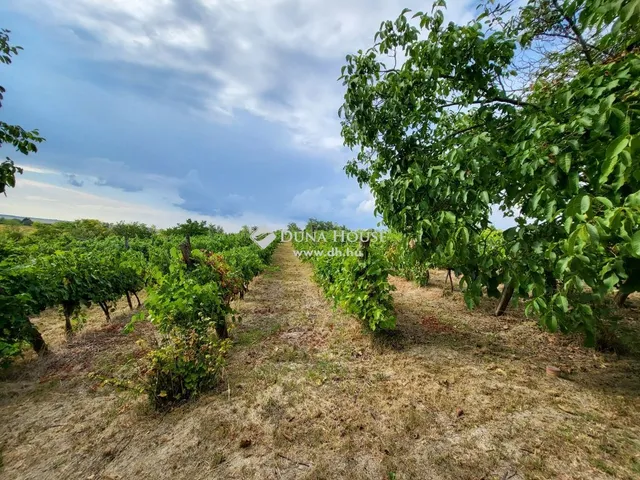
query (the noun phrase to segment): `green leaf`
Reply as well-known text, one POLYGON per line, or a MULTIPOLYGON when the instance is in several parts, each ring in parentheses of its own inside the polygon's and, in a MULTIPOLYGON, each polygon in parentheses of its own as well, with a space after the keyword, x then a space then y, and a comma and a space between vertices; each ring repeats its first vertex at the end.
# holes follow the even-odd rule
POLYGON ((556 269, 557 273, 561 275, 563 273, 566 271, 573 257, 562 257, 557 263, 556 269))
POLYGON ((587 265, 590 265, 591 263, 590 258, 585 255, 577 254, 576 257, 578 259, 582 262, 587 265))
POLYGON ((594 244, 598 244, 600 240, 600 236, 596 227, 592 224, 586 224, 586 227, 591 239, 591 240, 594 244))
POLYGON ((475 307, 475 302, 474 304, 473 298, 465 294, 464 296, 464 300, 467 307, 467 308, 471 310, 472 309, 475 307))
POLYGON ((636 2, 630 1, 620 12, 620 21, 625 25, 634 15, 634 11, 637 16, 640 11, 640 2, 636 2))
POLYGON ((617 156, 625 149, 629 142, 629 137, 626 135, 621 135, 612 141, 607 148, 606 153, 606 158, 612 158, 617 156))
POLYGON ((461 230, 462 237, 462 241, 463 245, 467 245, 469 242, 469 232, 467 228, 466 227, 462 227, 461 230))
POLYGON ((614 273, 613 273, 606 278, 605 277, 604 283, 607 287, 610 290, 614 288, 619 282, 619 277, 614 273))
POLYGON ((616 156, 608 157, 605 160, 602 166, 601 174, 599 178, 599 183, 601 184, 605 183, 608 179, 609 175, 613 172, 618 162, 618 158, 617 154, 616 156))
POLYGON ((583 214, 587 213, 590 208, 591 204, 591 201, 589 195, 584 195, 581 200, 580 205, 580 212, 583 214))
POLYGON ((567 217, 564 222, 564 228, 567 234, 570 233, 573 222, 573 217, 567 217))
POLYGON ((568 312, 569 308, 568 300, 566 296, 562 295, 558 295, 556 298, 556 304, 564 313, 568 312))
POLYGON ((545 219, 548 221, 552 221, 552 220, 556 215, 556 202, 557 201, 553 200, 549 202, 548 202, 546 206, 545 213, 545 219))
POLYGON ((572 193, 578 193, 580 188, 579 179, 578 173, 574 171, 569 173, 569 191, 572 193))
POLYGON ((569 173, 571 166, 571 156, 568 152, 560 157, 558 161, 558 165, 562 171, 566 172, 564 173, 569 173))
POLYGON ((632 237, 630 242, 632 254, 636 257, 640 258, 640 230, 636 231, 632 237))
POLYGON ((590 117, 584 116, 580 117, 578 117, 577 122, 581 125, 587 128, 588 128, 592 127, 593 123, 593 122, 590 117))
POLYGON ((537 191, 534 195, 531 200, 531 208, 534 212, 536 210, 538 205, 541 198, 542 193, 541 191, 537 191))
POLYGON ((449 223, 455 223, 456 219, 455 214, 449 211, 445 211, 444 213, 446 221, 449 223))
POLYGON ((562 107, 565 109, 569 107, 570 105, 570 101, 572 96, 572 92, 569 90, 565 90, 560 97, 562 107))
POLYGON ((640 191, 638 191, 628 196, 625 201, 625 205, 632 207, 640 207, 640 191))
POLYGON ((597 200, 606 207, 610 209, 613 208, 613 204, 608 198, 600 196, 597 196, 596 199, 597 200))

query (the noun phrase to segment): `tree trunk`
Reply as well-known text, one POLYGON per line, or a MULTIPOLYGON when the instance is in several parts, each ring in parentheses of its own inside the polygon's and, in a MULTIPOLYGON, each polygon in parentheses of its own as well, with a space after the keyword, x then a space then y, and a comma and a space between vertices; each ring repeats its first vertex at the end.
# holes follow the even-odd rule
POLYGON ((546 289, 549 294, 553 294, 557 292, 558 288, 557 287, 557 281, 553 273, 554 272, 546 271, 545 273, 545 277, 546 289))
POLYGON ((131 298, 129 292, 126 292, 126 296, 128 304, 130 308, 130 310, 134 310, 133 309, 131 298))
POLYGON ((223 340, 228 338, 228 333, 227 324, 225 320, 223 323, 216 323, 215 328, 217 334, 219 338, 219 339, 223 340))
POLYGON ((132 292, 135 297, 137 301, 137 307, 139 308, 141 306, 141 302, 136 292, 132 292))
POLYGON ((452 292, 454 291, 454 287, 452 277, 452 270, 453 269, 449 268, 447 270, 447 275, 445 278, 445 283, 448 278, 450 282, 450 287, 452 292))
POLYGON ((35 352, 41 355, 48 353, 48 347, 41 334, 36 327, 28 320, 30 330, 29 333, 29 339, 32 346, 35 352))
POLYGON ((621 308, 624 307, 626 301, 630 294, 622 291, 618 291, 615 296, 614 300, 616 305, 621 308))
POLYGON ((495 316, 500 316, 506 311, 514 292, 514 287, 511 285, 505 285, 502 292, 498 305, 495 312, 495 316))
POLYGON ((111 320, 110 315, 109 308, 106 302, 98 302, 104 313, 107 321, 109 321, 111 320))
POLYGON ((638 285, 638 275, 639 271, 637 265, 630 264, 628 265, 629 273, 629 277, 622 282, 619 286, 618 292, 615 294, 614 301, 617 306, 623 308, 630 294, 637 290, 633 287, 638 285))
POLYGON ((65 319, 65 333, 68 335, 72 334, 71 316, 74 310, 74 304, 70 302, 63 302, 63 311, 65 319))

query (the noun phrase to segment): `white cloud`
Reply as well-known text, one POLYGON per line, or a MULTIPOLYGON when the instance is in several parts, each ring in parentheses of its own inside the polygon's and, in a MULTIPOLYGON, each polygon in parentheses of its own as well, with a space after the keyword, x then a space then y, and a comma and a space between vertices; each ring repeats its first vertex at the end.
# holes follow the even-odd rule
POLYGON ((333 187, 322 186, 306 190, 295 195, 291 202, 290 208, 288 213, 292 215, 314 217, 330 214, 333 219, 352 219, 363 216, 370 217, 373 213, 375 202, 374 198, 370 190, 361 189, 356 185, 351 186, 333 187))
POLYGON ((331 194, 324 186, 312 189, 307 189, 300 193, 295 195, 291 202, 290 208, 291 214, 298 215, 315 216, 329 213, 332 208, 331 194))
POLYGON ((358 206, 356 210, 357 213, 362 213, 373 214, 375 207, 375 199, 371 193, 368 199, 362 201, 358 206))
POLYGON ((259 225, 274 229, 283 227, 287 223, 286 219, 278 220, 248 211, 238 216, 221 216, 199 215, 181 208, 175 204, 171 194, 166 198, 165 192, 150 190, 126 192, 109 187, 86 186, 80 189, 57 185, 39 180, 42 173, 25 172, 18 180, 18 188, 10 189, 2 201, 0 213, 24 217, 48 218, 62 220, 73 220, 83 218, 92 218, 114 223, 120 221, 132 222, 137 221, 163 228, 183 222, 188 218, 203 220, 220 225, 227 231, 237 231, 244 225, 259 225))
MULTIPOLYGON (((55 0, 23 0, 15 7, 64 29, 81 29, 98 40, 99 46, 88 42, 87 57, 129 62, 137 65, 160 67, 195 76, 188 85, 202 93, 201 103, 217 118, 242 111, 285 125, 291 133, 295 144, 311 148, 338 149, 342 144, 337 113, 344 88, 336 81, 345 55, 370 46, 381 21, 395 19, 404 6, 427 11, 431 4, 416 0, 214 0, 77 0, 70 2, 55 0)), ((449 1, 448 15, 460 22, 471 17, 464 0, 449 1)))
MULTIPOLYGON (((23 164, 19 165, 26 174, 35 174, 39 181, 55 184, 61 182, 79 187, 84 186, 85 190, 91 186, 98 186, 102 188, 111 187, 123 190, 124 192, 145 191, 154 193, 161 192, 163 199, 179 204, 183 201, 178 194, 178 187, 187 184, 193 180, 191 172, 183 179, 154 174, 150 174, 138 171, 121 161, 114 161, 107 158, 91 157, 82 160, 74 168, 74 172, 42 168, 23 164)), ((197 176, 197 172, 193 171, 193 175, 197 176)), ((20 183, 20 176, 17 181, 20 183)))
POLYGON ((41 168, 29 165, 26 165, 23 164, 18 166, 23 169, 25 172, 29 172, 43 174, 56 174, 54 175, 60 174, 60 172, 55 170, 41 168))

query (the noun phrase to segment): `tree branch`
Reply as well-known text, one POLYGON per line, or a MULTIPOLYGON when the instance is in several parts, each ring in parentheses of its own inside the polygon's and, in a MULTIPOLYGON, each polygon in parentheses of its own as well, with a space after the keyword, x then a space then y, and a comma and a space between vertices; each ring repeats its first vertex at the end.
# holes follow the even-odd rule
MULTIPOLYGON (((542 33, 541 36, 546 37, 557 38, 561 38, 574 41, 576 40, 575 38, 569 35, 564 34, 560 33, 542 33)), ((593 50, 598 50, 598 49, 595 45, 588 43, 585 40, 585 45, 589 48, 593 50)))
POLYGON ((574 33, 578 42, 579 42, 582 48, 583 53, 589 65, 593 67, 594 62, 590 52, 588 44, 587 44, 573 18, 567 15, 561 7, 558 2, 558 0, 552 0, 552 2, 555 7, 562 16, 568 23, 571 29, 574 33))
POLYGON ((491 103, 496 102, 509 104, 517 106, 526 107, 531 107, 536 109, 541 110, 541 107, 535 104, 528 102, 510 98, 506 97, 493 97, 495 98, 490 98, 486 100, 487 103, 491 103))
POLYGON ((541 107, 535 104, 507 97, 491 97, 493 98, 488 98, 471 102, 454 102, 446 104, 440 105, 439 108, 445 108, 455 106, 460 106, 475 105, 479 104, 483 105, 489 103, 504 103, 524 107, 529 107, 541 110, 541 107))
POLYGON ((485 126, 487 124, 476 124, 478 125, 473 125, 454 132, 447 136, 438 143, 443 143, 459 135, 475 129, 478 128, 485 126))

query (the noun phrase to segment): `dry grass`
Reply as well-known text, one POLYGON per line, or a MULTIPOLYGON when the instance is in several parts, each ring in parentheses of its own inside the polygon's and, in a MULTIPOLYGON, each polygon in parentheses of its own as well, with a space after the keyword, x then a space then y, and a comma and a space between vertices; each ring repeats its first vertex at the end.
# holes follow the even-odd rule
POLYGON ((253 282, 247 295, 237 306, 243 319, 233 333, 236 342, 219 389, 163 416, 147 411, 144 400, 99 387, 86 375, 92 371, 125 376, 127 363, 136 353, 135 341, 103 326, 102 320, 93 319, 69 346, 63 343, 60 320, 40 319, 46 339, 58 338, 53 356, 41 361, 31 357, 15 367, 0 385, 0 420, 9 433, 2 436, 4 478, 214 478, 405 479, 637 478, 640 472, 639 360, 602 354, 581 347, 578 339, 542 333, 516 309, 500 319, 490 315, 492 301, 469 313, 457 292, 443 296, 444 272, 432 272, 433 285, 424 289, 394 277, 399 332, 385 338, 364 333, 357 321, 333 309, 310 278, 310 269, 293 257, 290 245, 284 243, 275 253, 275 267, 253 282), (563 369, 563 378, 547 378, 544 368, 550 363, 563 369))

